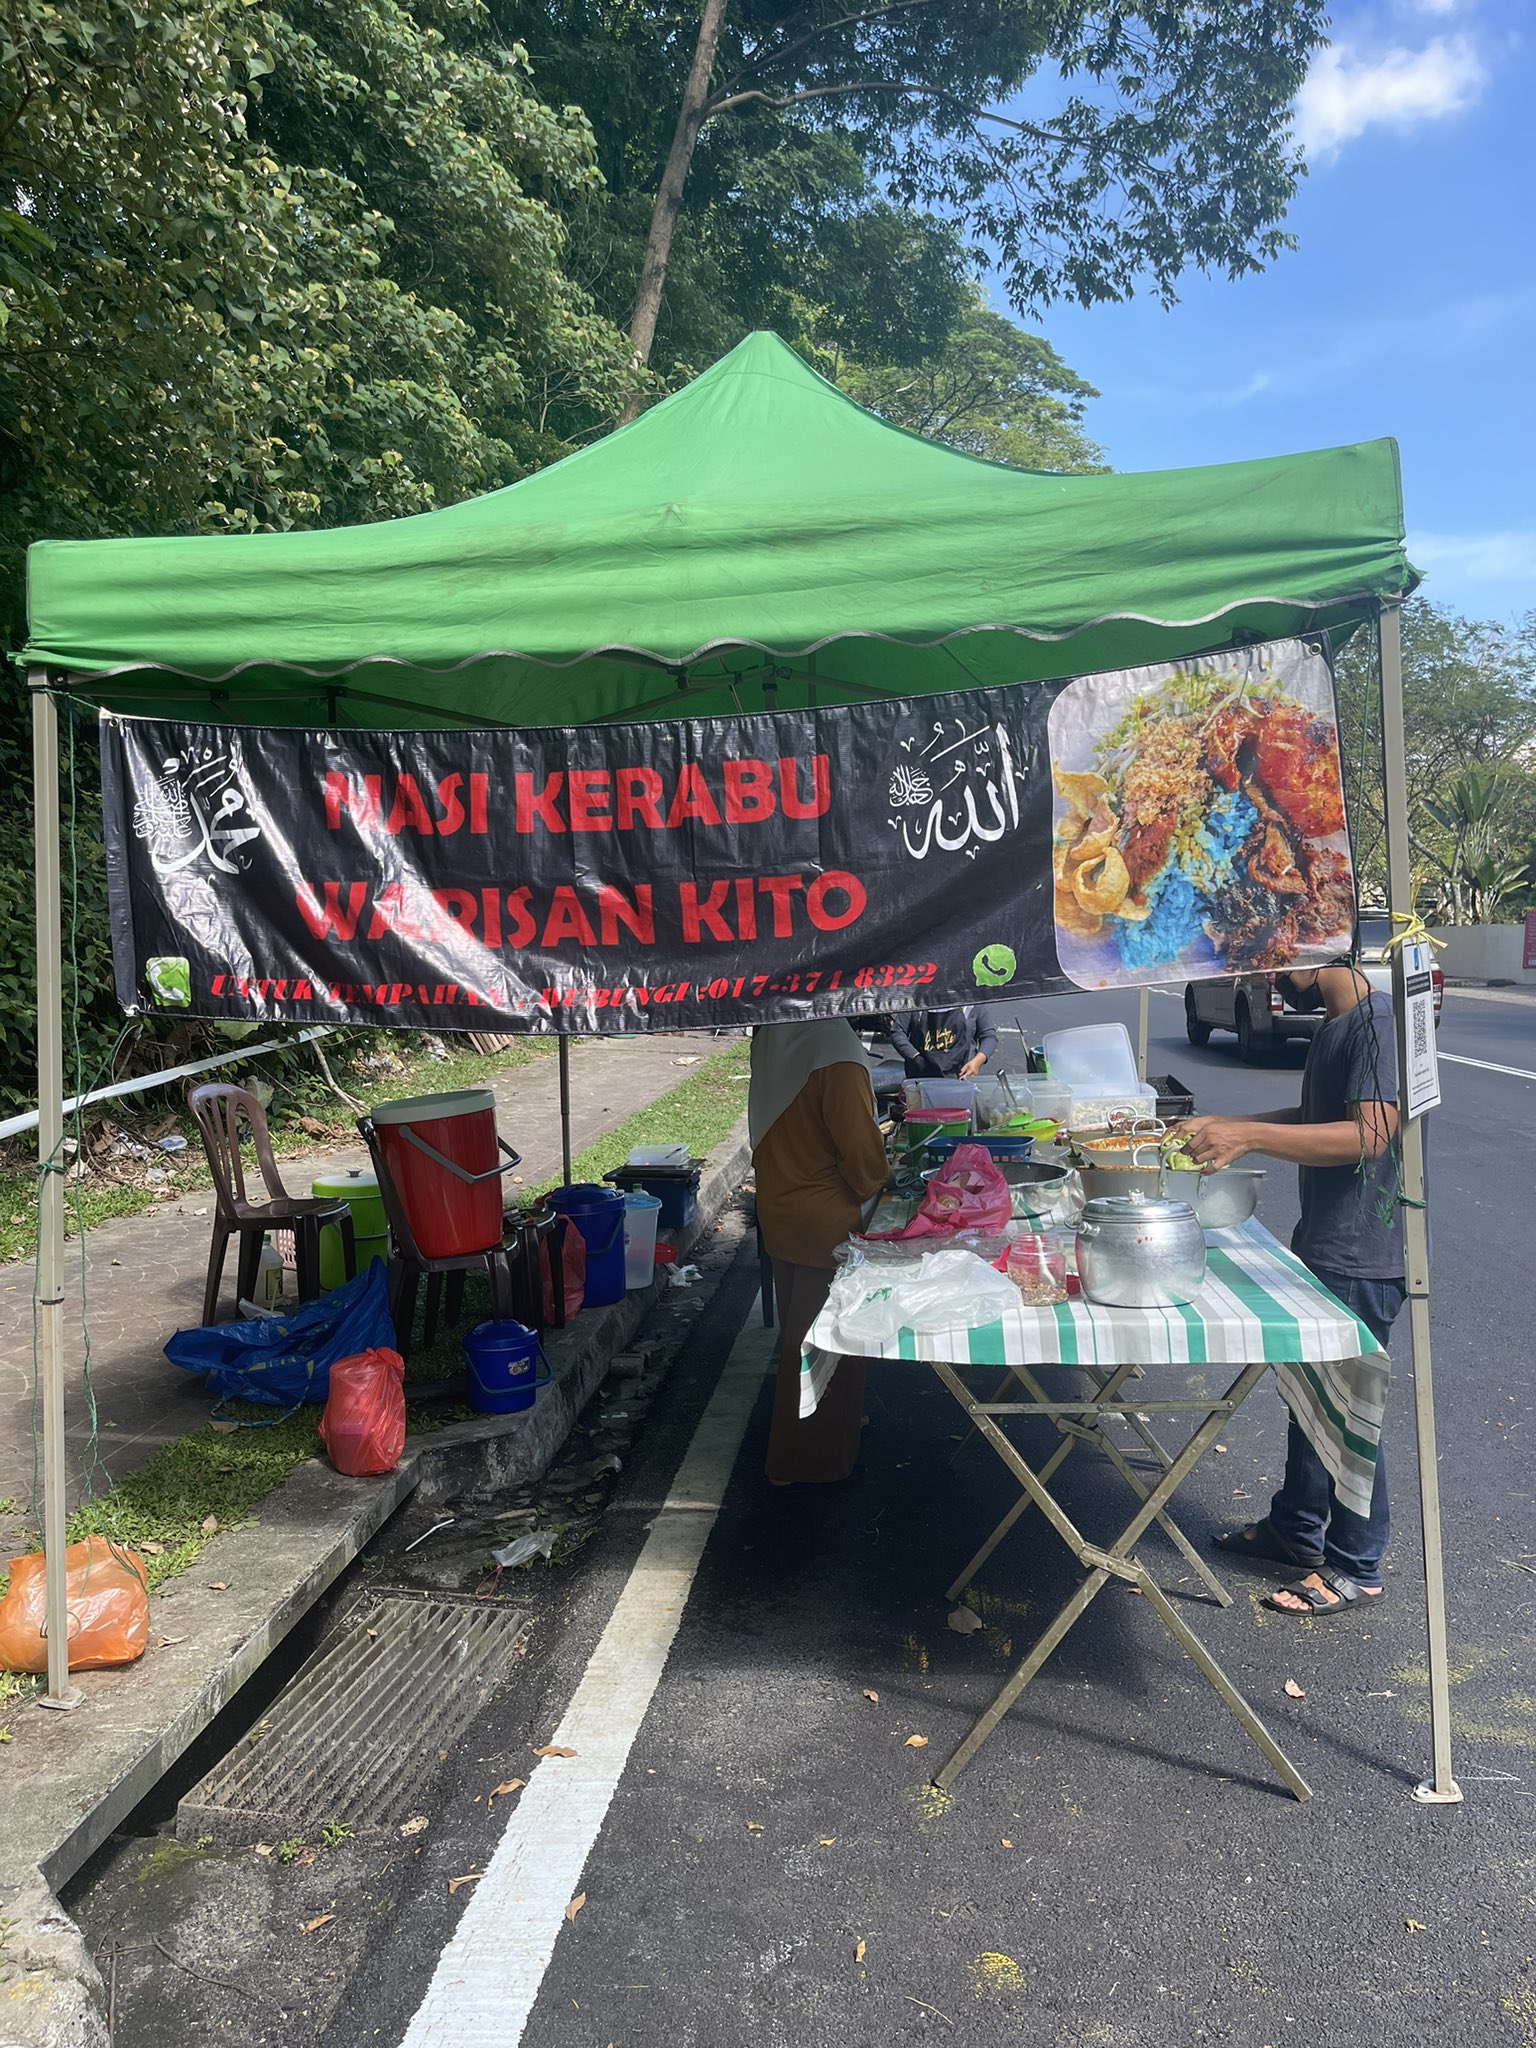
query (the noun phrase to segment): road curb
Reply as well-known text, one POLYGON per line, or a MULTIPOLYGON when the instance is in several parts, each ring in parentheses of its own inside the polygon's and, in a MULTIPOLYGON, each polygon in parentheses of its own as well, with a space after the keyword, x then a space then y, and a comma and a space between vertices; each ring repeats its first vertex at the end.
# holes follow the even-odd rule
MULTIPOLYGON (((104 2048, 108 2040, 103 1986, 78 1931, 53 1896, 147 1795, 413 1492, 429 1501, 483 1488, 524 1485, 540 1477, 558 1454, 579 1414, 668 1284, 662 1280, 581 1316, 545 1341, 553 1380, 532 1411, 514 1416, 477 1418, 409 1442, 399 1468, 378 1479, 348 1479, 317 1458, 296 1469, 260 1504, 259 1519, 214 1539, 188 1572, 154 1597, 148 1655, 128 1670, 77 1675, 86 1703, 73 1715, 42 1714, 29 1723, 24 1754, 29 1796, 12 1804, 9 1835, 0 1854, 0 1913, 10 1922, 5 1948, 14 1972, 0 1988, 0 2048, 104 2048)), ((750 1152, 744 1116, 710 1155, 702 1174, 694 1223, 674 1237, 681 1257, 707 1233, 734 1200, 748 1171, 750 1152)))

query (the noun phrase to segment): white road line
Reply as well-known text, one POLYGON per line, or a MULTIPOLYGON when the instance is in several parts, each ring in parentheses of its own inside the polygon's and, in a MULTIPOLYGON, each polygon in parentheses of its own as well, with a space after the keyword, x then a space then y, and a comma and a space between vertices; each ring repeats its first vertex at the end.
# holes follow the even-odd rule
POLYGON ((1447 1062, 1533 1081, 1536 1081, 1536 1071, 1485 1061, 1466 1056, 1439 1052, 1438 1057, 1441 1062, 1447 1062))
POLYGON ((777 1338, 749 1314, 670 1488, 552 1743, 576 1751, 574 1758, 541 1758, 510 1814, 506 1829, 403 2040, 404 2048, 513 2048, 520 2041, 573 1896, 659 1681, 777 1338))

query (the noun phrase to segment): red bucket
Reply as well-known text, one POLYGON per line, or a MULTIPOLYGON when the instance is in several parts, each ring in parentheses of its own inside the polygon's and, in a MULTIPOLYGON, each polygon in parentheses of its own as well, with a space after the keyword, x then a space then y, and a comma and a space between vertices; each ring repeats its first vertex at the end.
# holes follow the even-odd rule
POLYGON ((503 1234, 502 1173, 513 1163, 501 1154, 497 1138, 494 1095, 488 1089, 470 1089, 380 1104, 371 1113, 381 1152, 420 1253, 429 1259, 484 1251, 500 1242, 503 1234))

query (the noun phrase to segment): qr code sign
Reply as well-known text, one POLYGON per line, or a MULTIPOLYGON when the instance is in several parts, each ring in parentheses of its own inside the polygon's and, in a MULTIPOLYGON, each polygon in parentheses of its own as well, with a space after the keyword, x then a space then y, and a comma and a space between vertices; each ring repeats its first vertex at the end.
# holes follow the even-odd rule
POLYGON ((1423 1002, 1414 1002, 1410 1009, 1411 1044, 1410 1050, 1411 1058, 1416 1062, 1427 1060, 1430 1055, 1430 1026, 1429 1022, 1430 1006, 1423 1002))

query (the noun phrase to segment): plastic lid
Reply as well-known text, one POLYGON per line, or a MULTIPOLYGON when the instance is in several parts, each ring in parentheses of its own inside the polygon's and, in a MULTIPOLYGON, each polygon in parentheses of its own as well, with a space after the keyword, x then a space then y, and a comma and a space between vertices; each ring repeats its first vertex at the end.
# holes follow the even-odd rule
POLYGON ((495 1097, 490 1089, 470 1089, 389 1101, 377 1105, 369 1112, 375 1124, 397 1125, 449 1119, 474 1114, 495 1113, 495 1097))
POLYGON ((627 1156, 626 1164, 633 1166, 647 1166, 686 1165, 689 1161, 689 1152, 686 1143, 645 1145, 632 1148, 627 1156))
POLYGON ((1067 1084, 1075 1093, 1093 1095, 1136 1089, 1139 1084, 1129 1032, 1122 1023, 1106 1023, 1062 1029, 1044 1036, 1043 1045, 1050 1078, 1067 1084))
POLYGON ((312 1195, 323 1197, 348 1198, 378 1196, 380 1192, 378 1180, 372 1173, 357 1169, 349 1169, 315 1178, 311 1184, 312 1195))

